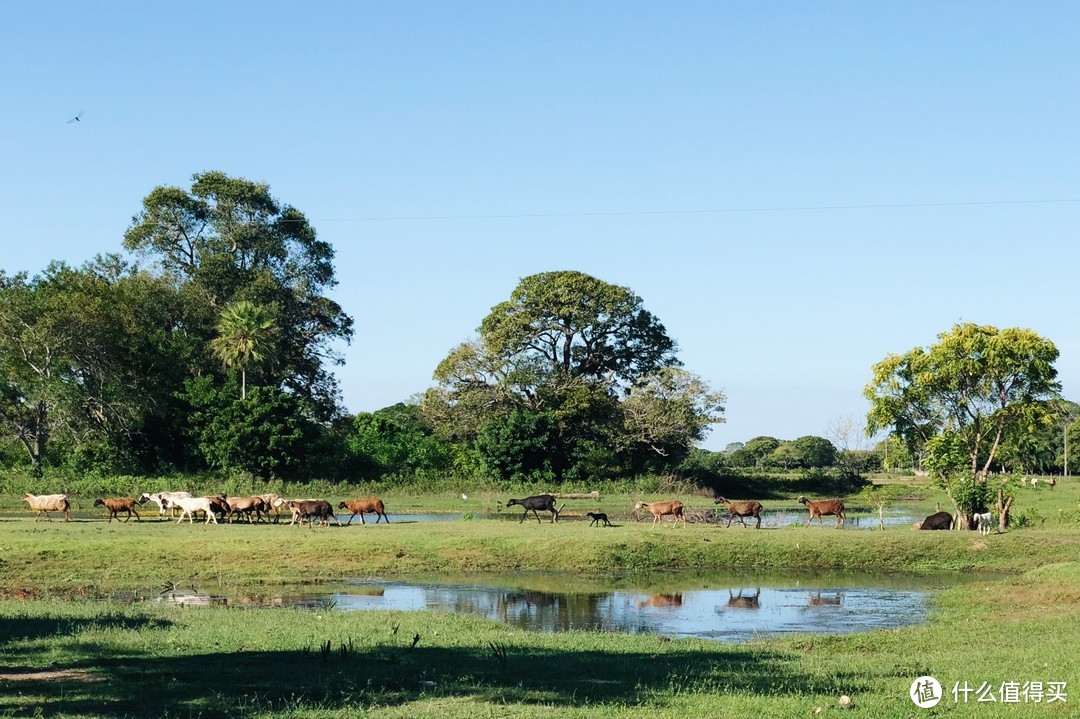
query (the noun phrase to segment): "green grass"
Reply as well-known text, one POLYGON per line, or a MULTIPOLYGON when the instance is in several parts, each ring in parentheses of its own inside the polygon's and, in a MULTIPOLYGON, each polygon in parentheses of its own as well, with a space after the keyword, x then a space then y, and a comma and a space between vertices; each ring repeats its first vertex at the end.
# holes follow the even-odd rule
POLYGON ((232 586, 329 582, 358 576, 440 572, 574 572, 602 575, 730 568, 768 570, 860 569, 882 571, 1017 571, 1080 555, 1080 527, 1068 526, 1025 530, 983 537, 976 533, 840 530, 815 526, 758 530, 700 525, 681 526, 622 523, 611 529, 590 528, 583 522, 544 523, 503 521, 413 522, 315 529, 269 525, 210 525, 151 521, 122 523, 101 521, 43 522, 21 519, 0 521, 0 596, 52 596, 148 587, 183 579, 198 570, 202 580, 232 586))
MULTIPOLYGON (((906 693, 914 677, 929 673, 950 688, 955 681, 1077 681, 1080 677, 1080 639, 1074 629, 1080 617, 1080 563, 1046 566, 1020 577, 956 587, 938 595, 936 613, 930 626, 844 636, 804 636, 731 645, 701 640, 589 632, 538 634, 467 616, 404 613, 215 608, 189 609, 150 604, 124 606, 88 601, 0 601, 0 713, 15 716, 123 716, 470 717, 683 717, 687 716, 776 717, 808 716, 818 706, 824 716, 847 716, 837 703, 842 694, 853 698, 855 717, 906 717, 916 715, 906 693), (30 670, 56 672, 51 677, 26 675, 30 670)), ((955 706, 949 697, 943 705, 953 717, 1070 717, 1076 698, 1067 705, 955 706)))
MULTIPOLYGON (((1046 520, 1004 535, 949 532, 873 531, 791 527, 762 530, 709 526, 657 527, 619 520, 615 529, 596 529, 579 522, 517 524, 513 521, 410 522, 313 530, 281 526, 210 526, 167 523, 37 522, 9 496, 0 505, 0 630, 0 716, 85 716, 448 717, 749 717, 830 716, 1064 717, 1074 715, 1080 694, 1065 705, 953 705, 951 694, 936 710, 918 711, 906 696, 913 678, 930 673, 951 689, 954 682, 1063 681, 1080 693, 1080 526, 1065 514, 1077 510, 1080 482, 1020 491, 1017 509, 1033 508, 1046 520), (201 589, 225 586, 233 590, 381 575, 406 577, 438 572, 538 574, 525 580, 543 587, 545 571, 580 572, 582 587, 609 588, 631 577, 636 586, 648 586, 657 572, 679 572, 686 583, 709 569, 786 572, 831 570, 1013 572, 1009 577, 992 574, 936 594, 929 626, 851 635, 809 635, 737 644, 588 632, 538 635, 470 616, 265 608, 182 608, 152 603, 125 605, 91 599, 124 589, 150 589, 196 576, 201 589), (846 693, 856 708, 844 711, 836 702, 846 693)), ((386 495, 391 512, 451 509, 458 496, 386 495)), ((912 513, 926 512, 938 498, 924 487, 912 513)), ((625 514, 634 495, 601 499, 625 514)), ((495 505, 505 497, 495 492, 468 500, 495 505)))

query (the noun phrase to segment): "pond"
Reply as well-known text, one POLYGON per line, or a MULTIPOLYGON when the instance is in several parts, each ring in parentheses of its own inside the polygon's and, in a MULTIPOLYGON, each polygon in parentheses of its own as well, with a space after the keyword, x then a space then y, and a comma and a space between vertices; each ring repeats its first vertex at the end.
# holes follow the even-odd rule
POLYGON ((366 579, 320 591, 304 590, 278 592, 270 596, 202 594, 194 590, 173 589, 152 599, 186 605, 253 605, 288 606, 337 611, 397 610, 477 615, 531 631, 555 632, 585 630, 736 641, 792 633, 848 633, 923 624, 928 612, 928 596, 932 591, 961 582, 987 578, 964 575, 899 576, 858 573, 829 573, 801 577, 745 574, 713 575, 705 577, 649 577, 646 581, 605 583, 569 575, 454 577, 429 577, 419 581, 366 579))

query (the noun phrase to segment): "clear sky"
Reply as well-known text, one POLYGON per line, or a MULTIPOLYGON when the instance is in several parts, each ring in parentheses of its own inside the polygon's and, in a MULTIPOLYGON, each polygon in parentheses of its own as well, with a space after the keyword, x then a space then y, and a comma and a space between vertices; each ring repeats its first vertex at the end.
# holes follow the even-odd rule
POLYGON ((189 186, 191 174, 212 169, 270 184, 273 195, 303 211, 337 252, 337 299, 356 320, 356 337, 337 372, 349 411, 375 410, 427 388, 437 362, 529 273, 572 268, 633 289, 678 341, 685 366, 728 394, 727 424, 717 426, 705 445, 715 449, 762 434, 788 439, 825 432, 836 419, 866 415, 861 393, 875 361, 929 343, 958 321, 1030 328, 1056 342, 1065 396, 1078 400, 1080 339, 1076 297, 1080 180, 1080 5, 1072 2, 358 2, 81 2, 1 3, 0 238, 4 270, 38 272, 53 258, 78 264, 99 252, 120 251, 122 235, 146 194, 157 185, 189 186))

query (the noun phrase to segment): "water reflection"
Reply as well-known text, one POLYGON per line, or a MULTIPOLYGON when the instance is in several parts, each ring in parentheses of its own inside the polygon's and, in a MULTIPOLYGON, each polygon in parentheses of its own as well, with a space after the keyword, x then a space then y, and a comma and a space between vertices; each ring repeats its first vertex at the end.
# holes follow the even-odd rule
POLYGON ((752 595, 743 596, 744 590, 740 589, 737 595, 728 589, 729 598, 727 604, 727 608, 748 609, 760 609, 760 588, 757 588, 752 595))
POLYGON ((649 596, 647 600, 639 601, 637 604, 638 608, 649 607, 681 607, 683 602, 683 596, 681 592, 676 594, 658 594, 649 596))
POLYGON ((269 606, 348 611, 381 610, 424 611, 481 616, 530 631, 558 632, 580 630, 661 634, 674 637, 698 637, 728 641, 797 632, 845 633, 918 624, 925 620, 928 591, 978 577, 955 575, 910 576, 839 573, 777 576, 750 574, 649 576, 644 578, 617 580, 566 575, 484 575, 480 577, 434 576, 419 582, 366 579, 332 590, 314 587, 265 589, 262 594, 200 592, 196 587, 171 586, 165 591, 112 599, 122 601, 160 601, 188 607, 211 606, 269 606))
POLYGON ((809 607, 842 606, 844 594, 839 592, 831 594, 824 594, 820 592, 812 592, 809 596, 809 607))
POLYGON ((844 633, 917 624, 924 620, 927 609, 924 589, 845 587, 841 589, 809 589, 794 587, 758 587, 708 588, 658 593, 645 593, 628 590, 577 593, 499 588, 479 585, 418 585, 394 582, 381 585, 383 592, 378 596, 340 592, 333 595, 336 606, 344 610, 392 609, 458 613, 482 616, 528 630, 552 632, 594 630, 628 633, 656 633, 672 636, 690 636, 736 641, 758 636, 800 632, 844 633))

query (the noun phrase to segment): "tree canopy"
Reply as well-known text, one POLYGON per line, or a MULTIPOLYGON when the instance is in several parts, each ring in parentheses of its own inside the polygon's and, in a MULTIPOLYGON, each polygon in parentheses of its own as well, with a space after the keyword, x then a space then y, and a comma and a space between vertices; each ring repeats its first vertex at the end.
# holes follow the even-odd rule
POLYGON ((1059 353, 1052 342, 1027 329, 1003 329, 964 322, 937 336, 940 342, 927 348, 916 348, 903 355, 891 355, 873 366, 873 378, 864 393, 871 403, 867 429, 870 433, 887 428, 912 445, 925 445, 931 438, 949 432, 963 444, 971 476, 986 475, 1004 442, 1015 433, 1049 422, 1060 387, 1054 365, 1059 353))
POLYGON ((159 380, 162 373, 174 368, 183 348, 174 335, 180 310, 175 287, 166 280, 154 278, 112 256, 104 256, 77 268, 54 262, 42 274, 31 278, 24 273, 0 278, 0 421, 24 448, 34 473, 40 475, 50 440, 61 440, 78 447, 97 445, 99 454, 106 445, 118 452, 137 444, 134 437, 148 418, 171 402, 159 380))
POLYGON ((241 373, 241 399, 246 398, 246 375, 248 367, 254 362, 261 362, 267 354, 267 347, 276 328, 273 319, 266 310, 248 301, 241 301, 228 305, 222 312, 217 326, 218 336, 211 341, 210 345, 213 352, 227 368, 238 368, 241 373))
POLYGON ((423 397, 422 412, 444 437, 474 443, 486 466, 502 477, 547 476, 557 479, 574 476, 596 476, 677 461, 706 434, 709 424, 722 421, 724 395, 711 390, 701 378, 680 369, 675 344, 659 320, 644 308, 642 299, 628 288, 613 285, 578 271, 557 271, 523 277, 508 300, 495 305, 479 326, 479 336, 454 348, 434 371, 437 384, 423 397))
MULTIPOLYGON (((333 340, 351 341, 354 321, 325 292, 336 285, 333 263, 334 253, 330 245, 317 239, 315 230, 300 211, 273 198, 268 185, 211 171, 194 175, 191 190, 164 186, 155 188, 147 195, 124 237, 124 247, 151 257, 167 272, 173 273, 202 293, 216 314, 234 302, 249 301, 274 316, 277 333, 276 362, 264 368, 258 384, 281 386, 307 401, 321 418, 330 418, 336 410, 337 383, 324 363, 341 363, 332 349, 333 340)), ((207 342, 213 334, 215 322, 202 329, 207 342)))

